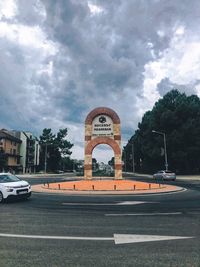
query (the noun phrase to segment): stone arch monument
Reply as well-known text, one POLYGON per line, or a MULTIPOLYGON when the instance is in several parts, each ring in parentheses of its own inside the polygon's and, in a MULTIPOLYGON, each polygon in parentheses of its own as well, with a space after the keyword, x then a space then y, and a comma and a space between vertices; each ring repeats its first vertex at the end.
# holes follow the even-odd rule
POLYGON ((86 118, 85 123, 85 156, 84 171, 84 175, 85 179, 92 179, 92 154, 93 150, 97 145, 102 144, 106 144, 110 146, 114 151, 115 165, 115 179, 122 179, 122 173, 121 150, 121 139, 120 120, 116 112, 109 108, 103 107, 99 107, 91 111, 86 118))

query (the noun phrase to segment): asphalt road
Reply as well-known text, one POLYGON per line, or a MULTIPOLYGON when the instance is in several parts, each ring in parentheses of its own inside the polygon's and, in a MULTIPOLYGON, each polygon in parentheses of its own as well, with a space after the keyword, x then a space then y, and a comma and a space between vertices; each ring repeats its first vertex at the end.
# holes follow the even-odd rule
MULTIPOLYGON (((185 187, 187 191, 172 194, 133 196, 72 196, 50 194, 34 193, 29 201, 10 202, 0 205, 0 267, 37 266, 59 267, 92 266, 166 266, 179 267, 183 266, 192 267, 200 266, 200 181, 185 181, 177 180, 175 184, 185 187), (171 237, 179 237, 172 241, 171 237), (156 237, 159 241, 153 241, 156 237), (136 239, 137 243, 133 243, 136 239)), ((27 179, 32 184, 43 182, 43 179, 27 179)))

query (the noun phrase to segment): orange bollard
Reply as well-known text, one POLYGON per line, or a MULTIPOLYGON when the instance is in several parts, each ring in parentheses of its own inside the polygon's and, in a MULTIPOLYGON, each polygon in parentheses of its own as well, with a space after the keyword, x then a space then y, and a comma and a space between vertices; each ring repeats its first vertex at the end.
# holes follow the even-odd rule
POLYGON ((151 184, 149 184, 149 189, 151 189, 151 184))

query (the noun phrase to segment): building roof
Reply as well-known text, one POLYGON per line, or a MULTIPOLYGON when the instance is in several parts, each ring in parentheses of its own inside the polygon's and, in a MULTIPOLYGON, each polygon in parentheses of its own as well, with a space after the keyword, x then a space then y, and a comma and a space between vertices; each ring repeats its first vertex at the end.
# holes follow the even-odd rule
POLYGON ((22 142, 19 138, 17 138, 11 134, 8 130, 4 129, 1 129, 0 132, 0 139, 5 139, 19 143, 23 143, 22 142))

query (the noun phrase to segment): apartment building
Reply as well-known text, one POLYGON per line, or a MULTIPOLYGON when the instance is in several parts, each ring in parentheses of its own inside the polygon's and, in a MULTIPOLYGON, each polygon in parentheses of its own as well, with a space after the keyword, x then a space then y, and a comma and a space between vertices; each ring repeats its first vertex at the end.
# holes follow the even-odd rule
POLYGON ((23 173, 35 173, 37 170, 39 166, 39 162, 40 148, 39 142, 35 136, 30 132, 20 131, 12 131, 12 134, 21 140, 22 142, 20 146, 20 156, 21 154, 20 162, 22 166, 22 169, 23 173))
POLYGON ((39 162, 40 148, 39 142, 35 136, 34 137, 32 133, 23 131, 10 131, 5 129, 1 129, 0 132, 0 171, 7 171, 19 173, 34 173, 38 170, 39 166, 39 162))
POLYGON ((21 156, 20 155, 20 146, 22 142, 20 139, 14 136, 8 131, 5 129, 1 129, 0 132, 0 171, 5 171, 18 172, 22 171, 22 166, 20 160, 21 156))

